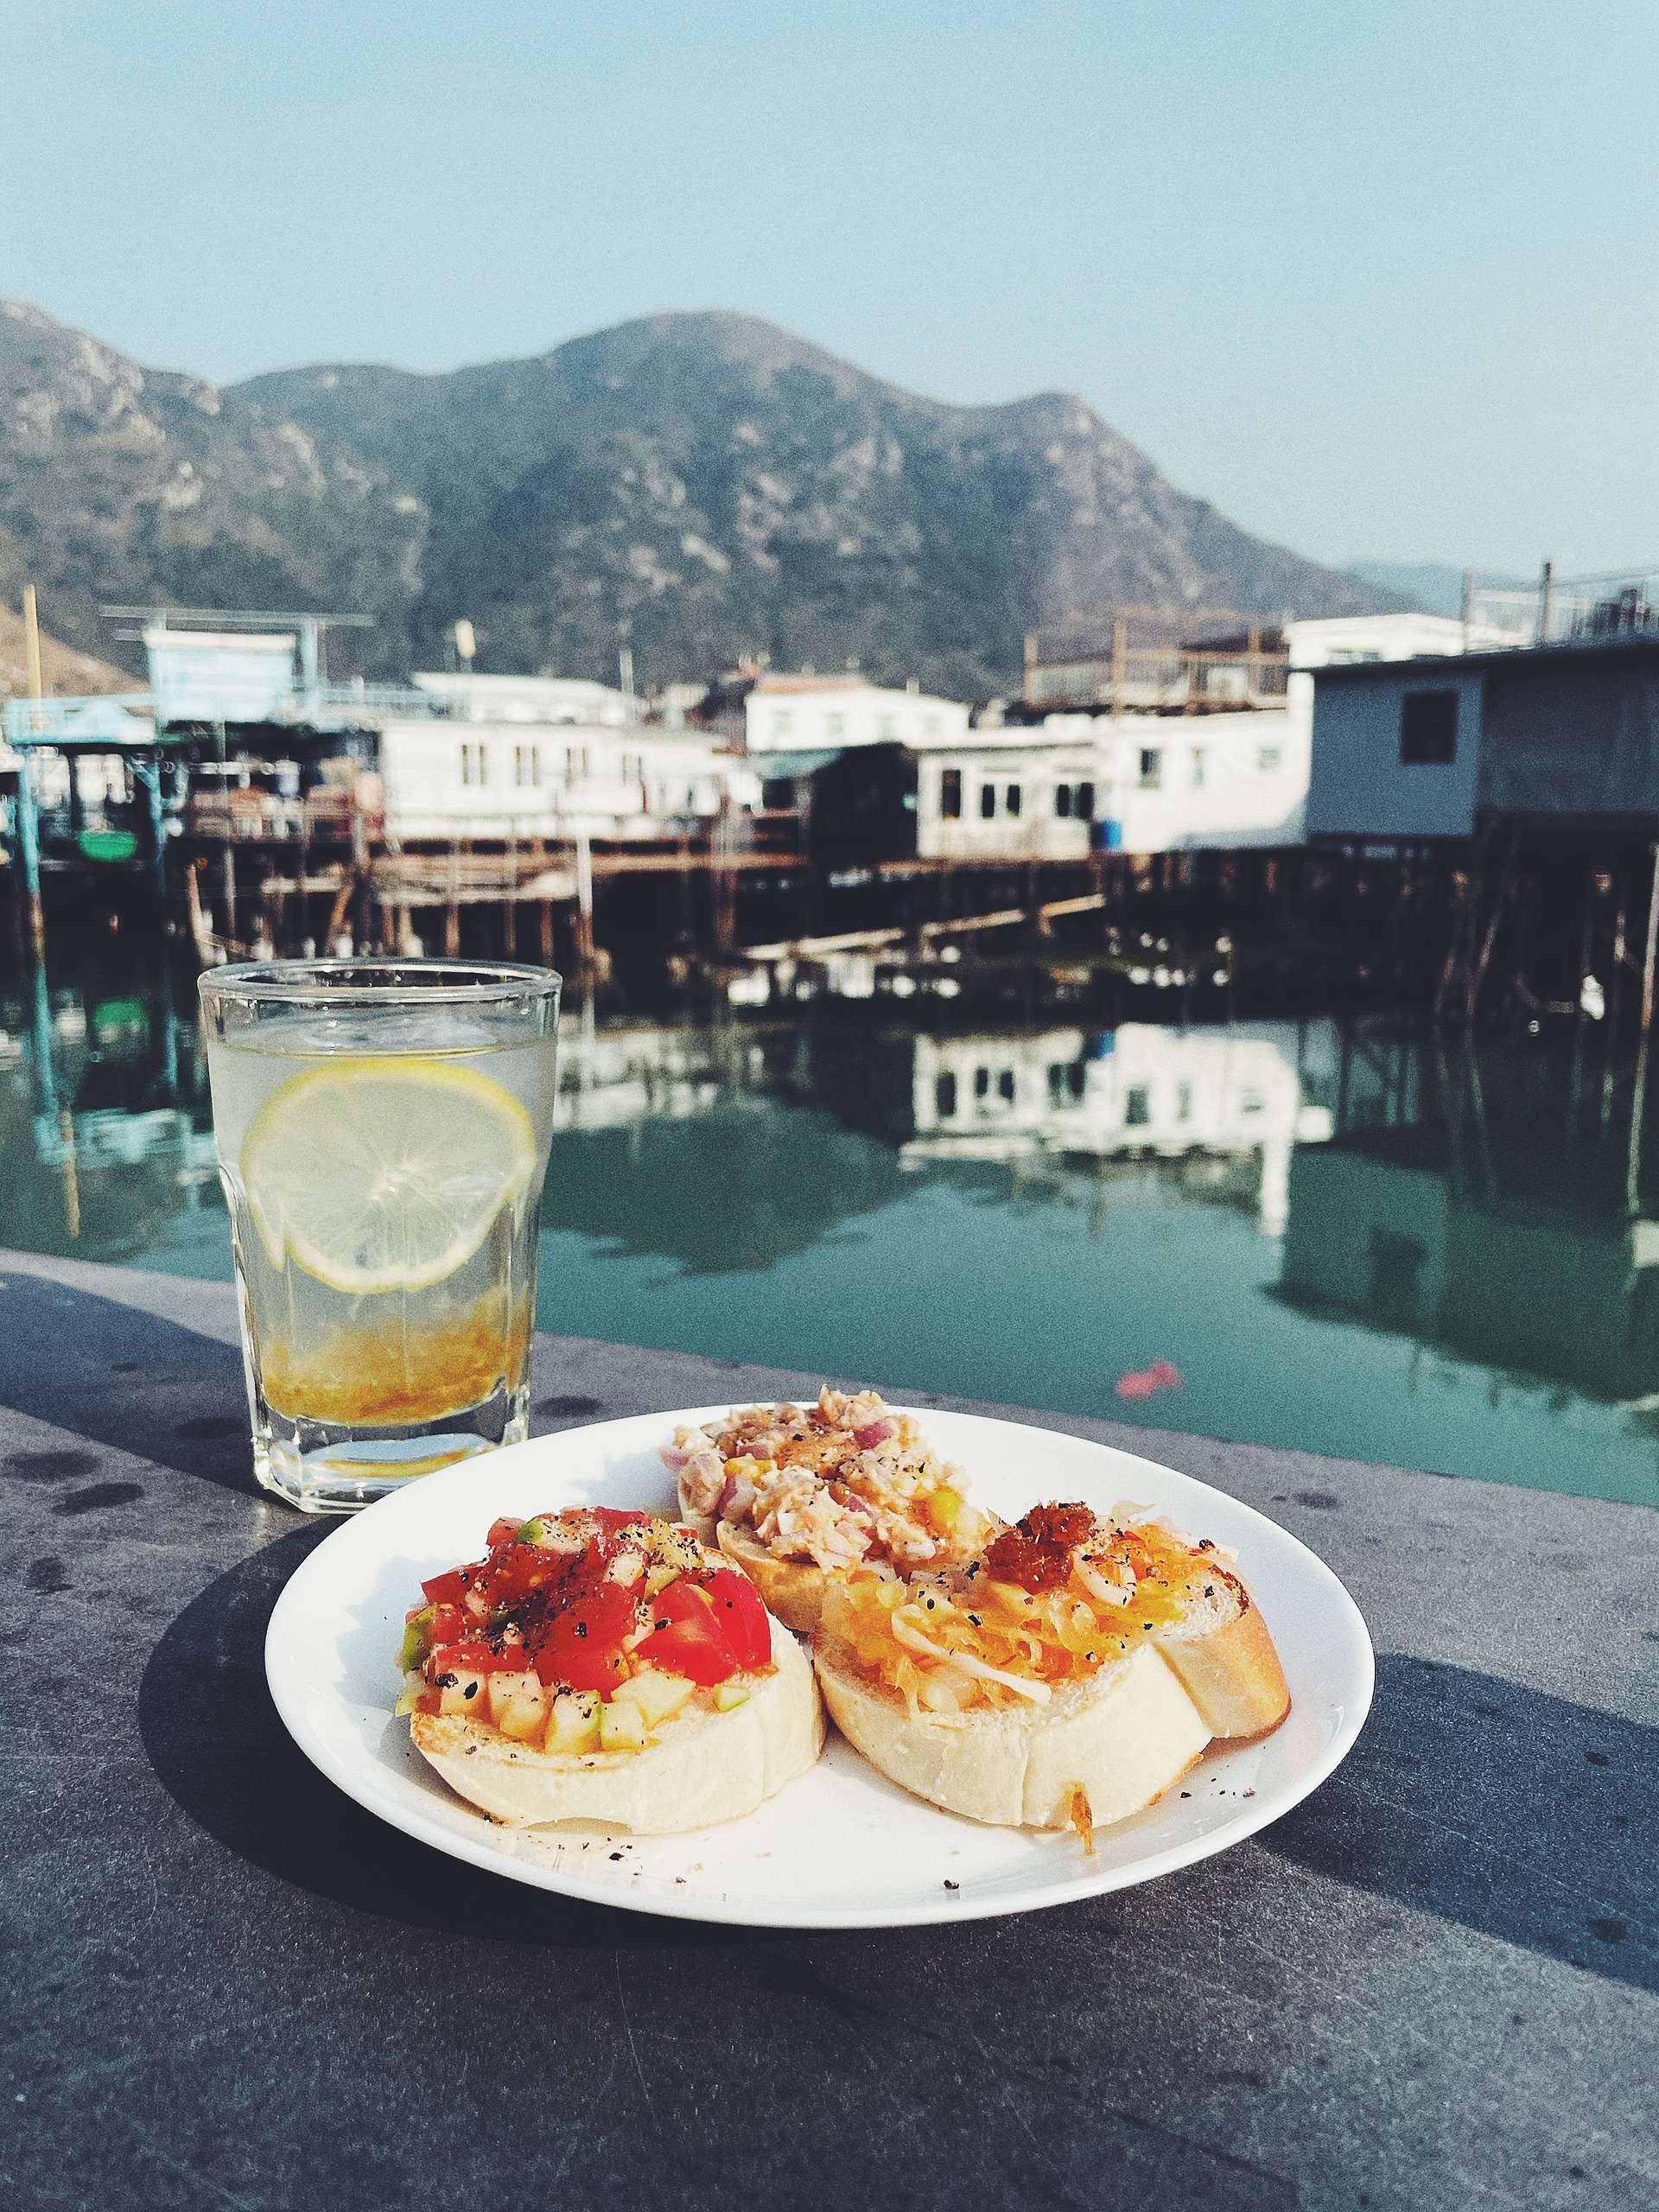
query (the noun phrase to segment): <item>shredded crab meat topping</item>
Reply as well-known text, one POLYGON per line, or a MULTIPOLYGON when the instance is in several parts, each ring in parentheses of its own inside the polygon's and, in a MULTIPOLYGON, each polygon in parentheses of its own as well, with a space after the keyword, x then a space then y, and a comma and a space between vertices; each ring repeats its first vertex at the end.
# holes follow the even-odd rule
POLYGON ((893 1413, 876 1391, 844 1394, 825 1387, 815 1405, 755 1406, 734 1411, 721 1426, 680 1427, 662 1457, 679 1479, 688 1510, 747 1527, 775 1554, 812 1561, 828 1571, 845 1570, 866 1561, 891 1563, 905 1570, 966 1561, 996 1525, 964 1502, 964 1484, 954 1468, 935 1457, 909 1416, 893 1413))
POLYGON ((903 1696, 913 1719, 923 1710, 947 1725, 975 1710, 1045 1704, 1060 1686, 1088 1677, 1120 1659, 1148 1630, 1171 1623, 1227 1573, 1218 1548, 1131 1503, 1103 1516, 1079 1506, 1038 1508, 964 1565, 917 1573, 906 1583, 889 1566, 866 1563, 832 1585, 825 1596, 823 1629, 866 1673, 903 1696))

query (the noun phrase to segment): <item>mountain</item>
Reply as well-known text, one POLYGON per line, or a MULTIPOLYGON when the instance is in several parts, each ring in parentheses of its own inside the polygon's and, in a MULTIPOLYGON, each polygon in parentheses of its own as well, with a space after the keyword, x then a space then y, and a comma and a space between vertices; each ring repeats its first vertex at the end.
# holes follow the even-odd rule
POLYGON ((1218 605, 1268 615, 1369 611, 1389 595, 1250 537, 1205 503, 1179 492, 1080 399, 1052 393, 988 408, 951 407, 905 392, 767 323, 734 314, 660 315, 570 342, 536 358, 428 376, 361 365, 280 372, 227 387, 141 367, 30 307, 0 305, 0 596, 28 570, 64 635, 90 644, 97 603, 111 599, 359 612, 372 617, 359 665, 379 675, 437 660, 458 615, 475 622, 481 667, 614 677, 618 647, 629 644, 642 683, 709 674, 743 653, 766 651, 779 665, 860 664, 870 675, 982 696, 1016 681, 1025 628, 1078 607, 1115 601, 1218 605))
POLYGON ((1462 617, 1465 573, 1471 574, 1477 589, 1526 593, 1537 589, 1537 577, 1517 577, 1491 570, 1477 569, 1468 572, 1450 564, 1427 562, 1408 563, 1358 560, 1349 563, 1346 573, 1363 584, 1389 594, 1415 610, 1455 619, 1462 617))

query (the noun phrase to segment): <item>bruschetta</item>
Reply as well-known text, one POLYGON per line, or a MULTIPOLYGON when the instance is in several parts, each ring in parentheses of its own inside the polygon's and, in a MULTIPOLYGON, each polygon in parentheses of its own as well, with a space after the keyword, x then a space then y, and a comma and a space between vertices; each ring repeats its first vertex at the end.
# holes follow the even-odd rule
POLYGON ((422 1603, 405 1618, 403 1697, 415 1746, 457 1793, 499 1822, 520 1825, 586 1821, 645 1834, 680 1831, 742 1816, 814 1764, 823 1746, 823 1713, 810 1662, 790 1633, 769 1616, 751 1583, 686 1528, 644 1514, 593 1507, 493 1523, 485 1557, 424 1581, 422 1603))
POLYGON ((1082 1504, 1039 1505, 965 1567, 901 1579, 887 1567, 860 1567, 827 1583, 813 1654, 829 1713, 855 1748, 893 1782, 942 1807, 993 1825, 1093 1829, 1139 1812, 1168 1789, 1217 1739, 1259 1736, 1276 1728, 1289 1709, 1288 1690, 1272 1638, 1245 1586, 1217 1548, 1132 1505, 1100 1516, 1082 1504))
POLYGON ((702 1538, 744 1569, 774 1615, 798 1633, 810 1634, 817 1625, 826 1581, 855 1566, 885 1564, 899 1574, 966 1563, 1001 1523, 970 1505, 958 1472, 933 1456, 912 1417, 891 1411, 874 1390, 847 1395, 825 1388, 812 1407, 783 1404, 743 1408, 702 1428, 681 1426, 662 1456, 677 1478, 681 1511, 702 1538))

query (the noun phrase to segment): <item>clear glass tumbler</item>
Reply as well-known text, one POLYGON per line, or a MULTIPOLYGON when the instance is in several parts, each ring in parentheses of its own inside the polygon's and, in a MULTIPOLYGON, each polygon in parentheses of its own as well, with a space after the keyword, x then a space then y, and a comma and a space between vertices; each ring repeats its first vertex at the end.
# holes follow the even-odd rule
POLYGON ((219 1161, 230 1211, 257 1478, 307 1512, 351 1511, 422 1474, 526 1434, 539 1211, 554 1111, 560 977, 550 970, 512 964, 353 960, 279 962, 228 967, 203 976, 200 987, 219 1161))

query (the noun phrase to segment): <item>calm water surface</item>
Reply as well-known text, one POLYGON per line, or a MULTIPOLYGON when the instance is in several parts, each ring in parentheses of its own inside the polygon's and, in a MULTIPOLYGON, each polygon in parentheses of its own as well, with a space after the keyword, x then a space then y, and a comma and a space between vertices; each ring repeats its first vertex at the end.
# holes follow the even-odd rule
MULTIPOLYGON (((543 1327, 1593 1495, 1659 1503, 1659 1193, 1632 1139, 1630 1076, 1583 1051, 1575 1068, 1526 1039, 1473 1062, 1412 1031, 1327 1021, 1182 1030, 1139 1023, 1105 1032, 1052 1021, 976 1034, 907 1025, 885 1007, 706 1021, 567 1016, 562 1043, 562 1122, 549 1176, 538 1319, 543 1327)), ((188 976, 164 983, 139 956, 0 986, 0 1243, 228 1279, 230 1258, 188 976)))

